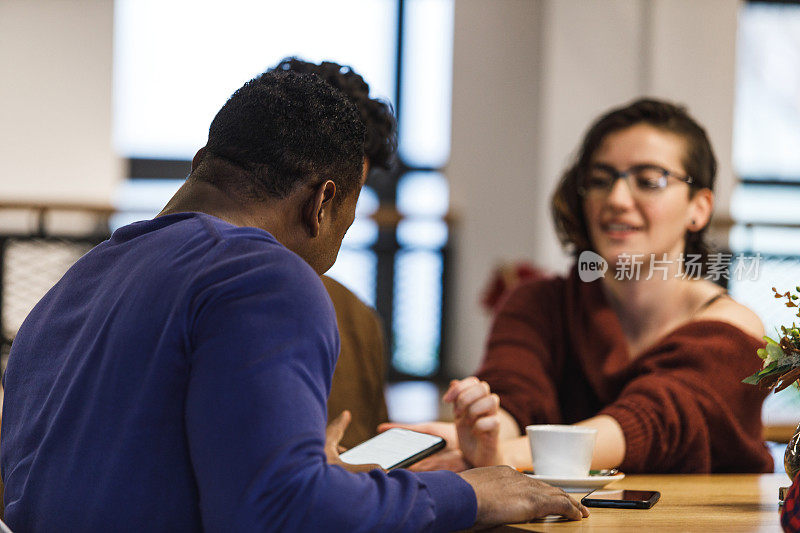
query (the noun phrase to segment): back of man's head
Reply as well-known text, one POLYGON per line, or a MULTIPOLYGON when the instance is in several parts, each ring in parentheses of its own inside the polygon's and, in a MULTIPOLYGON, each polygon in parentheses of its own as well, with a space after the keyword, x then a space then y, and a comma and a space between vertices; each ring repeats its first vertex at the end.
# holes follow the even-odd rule
POLYGON ((362 76, 351 68, 332 61, 324 61, 318 64, 310 62, 294 57, 284 59, 271 70, 278 71, 315 74, 347 96, 358 108, 362 121, 366 127, 365 154, 371 166, 389 169, 397 146, 396 123, 391 105, 379 99, 370 97, 370 88, 362 76))
POLYGON ((315 75, 289 72, 265 72, 238 89, 218 112, 210 127, 207 145, 193 175, 197 179, 213 183, 224 190, 254 200, 285 197, 300 184, 332 179, 337 187, 337 197, 344 198, 360 185, 364 151, 364 128, 355 105, 343 95, 315 75))

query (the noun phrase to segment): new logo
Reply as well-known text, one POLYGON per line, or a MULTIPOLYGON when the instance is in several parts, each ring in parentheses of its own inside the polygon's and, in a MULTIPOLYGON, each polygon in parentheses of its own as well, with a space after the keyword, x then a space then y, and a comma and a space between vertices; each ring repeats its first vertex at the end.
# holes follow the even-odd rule
POLYGON ((579 278, 584 282, 591 282, 603 277, 608 269, 608 265, 604 258, 592 251, 585 251, 580 254, 578 261, 578 270, 579 278))

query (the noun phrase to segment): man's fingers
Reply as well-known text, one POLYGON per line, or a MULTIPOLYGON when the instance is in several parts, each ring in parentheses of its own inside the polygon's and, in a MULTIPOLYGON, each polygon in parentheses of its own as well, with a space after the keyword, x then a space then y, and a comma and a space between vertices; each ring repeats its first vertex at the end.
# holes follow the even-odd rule
POLYGON ((377 464, 351 464, 342 462, 338 465, 340 466, 349 472, 357 473, 368 472, 377 469, 383 470, 381 466, 377 464))
POLYGON ((565 495, 572 505, 577 508, 581 515, 577 518, 584 518, 589 516, 589 511, 584 505, 567 493, 565 495))
POLYGON ((546 505, 543 506, 537 518, 541 518, 550 514, 557 514, 571 520, 578 520, 589 516, 588 510, 581 504, 562 490, 557 488, 553 487, 554 491, 545 490, 546 505))
POLYGON ((326 429, 326 439, 330 444, 338 447, 338 443, 342 438, 347 427, 351 420, 351 413, 347 410, 345 410, 328 425, 326 429))
POLYGON ((588 516, 588 512, 576 501, 562 490, 532 479, 508 467, 495 467, 477 468, 460 473, 461 477, 471 485, 475 491, 478 502, 478 515, 476 521, 476 527, 492 526, 504 523, 519 522, 542 518, 548 515, 559 515, 571 520, 579 520, 583 517, 588 516))
POLYGON ((571 520, 580 520, 584 516, 581 510, 581 505, 566 494, 560 498, 560 509, 559 514, 571 520))
POLYGON ((327 425, 326 430, 325 452, 328 463, 335 464, 339 464, 341 461, 339 457, 339 444, 350 421, 351 417, 350 412, 346 410, 327 425))
POLYGON ((571 520, 578 520, 584 517, 589 517, 589 512, 585 507, 572 497, 561 489, 542 482, 537 480, 530 479, 531 490, 540 494, 544 501, 536 518, 541 518, 550 514, 555 514, 563 516, 571 520))

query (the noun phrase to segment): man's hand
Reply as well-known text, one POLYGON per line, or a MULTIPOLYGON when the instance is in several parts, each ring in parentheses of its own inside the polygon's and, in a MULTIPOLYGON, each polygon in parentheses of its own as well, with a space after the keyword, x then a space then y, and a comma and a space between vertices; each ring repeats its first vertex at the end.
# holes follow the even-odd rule
POLYGON ((337 465, 351 472, 367 472, 377 468, 382 468, 376 464, 353 465, 344 462, 340 459, 339 454, 343 449, 339 445, 345 431, 351 420, 351 413, 346 409, 326 427, 326 438, 325 451, 328 463, 337 465))
POLYGON ((408 467, 409 470, 416 471, 448 470, 458 472, 472 467, 465 460, 458 446, 458 441, 455 427, 453 423, 435 421, 415 424, 393 423, 383 423, 378 426, 378 431, 383 432, 392 428, 401 428, 442 437, 446 443, 446 447, 434 454, 408 467))
POLYGON ((475 527, 486 527, 509 523, 525 522, 550 515, 560 515, 571 520, 578 520, 589 515, 588 510, 562 490, 532 479, 507 466, 495 466, 468 470, 458 474, 473 487, 477 497, 478 509, 475 527))

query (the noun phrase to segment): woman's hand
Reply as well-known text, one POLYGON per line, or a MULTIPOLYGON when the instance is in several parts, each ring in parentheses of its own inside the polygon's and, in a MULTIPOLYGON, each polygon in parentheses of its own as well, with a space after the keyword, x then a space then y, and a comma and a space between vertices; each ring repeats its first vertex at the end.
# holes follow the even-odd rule
POLYGON ((448 390, 443 397, 444 401, 452 403, 454 407, 455 425, 459 446, 464 458, 468 464, 477 467, 505 464, 499 440, 500 425, 499 408, 499 397, 492 393, 488 384, 473 376, 460 380, 452 381, 448 390))
POLYGON ((446 444, 445 450, 458 450, 458 441, 455 424, 448 422, 433 421, 429 422, 412 424, 400 423, 383 423, 378 426, 378 432, 381 433, 392 428, 402 428, 441 437, 445 440, 446 444))
POLYGON ((471 468, 471 465, 465 460, 463 455, 459 449, 444 449, 410 466, 409 470, 419 472, 441 470, 447 470, 455 472, 461 472, 471 468))
POLYGON ((500 420, 499 415, 499 397, 491 392, 488 384, 472 376, 462 380, 454 380, 442 399, 454 405, 455 424, 440 422, 432 422, 417 424, 386 423, 379 426, 378 431, 384 431, 393 427, 399 427, 439 436, 445 439, 446 443, 445 449, 411 466, 410 470, 420 471, 445 469, 458 472, 473 467, 505 464, 499 443, 500 420))

